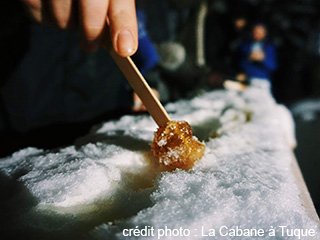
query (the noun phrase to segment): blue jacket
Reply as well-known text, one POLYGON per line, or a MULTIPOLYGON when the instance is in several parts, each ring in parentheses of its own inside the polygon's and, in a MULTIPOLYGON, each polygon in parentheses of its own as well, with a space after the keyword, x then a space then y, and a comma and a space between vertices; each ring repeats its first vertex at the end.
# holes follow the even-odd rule
POLYGON ((249 58, 254 41, 250 40, 252 41, 246 40, 248 41, 244 41, 240 48, 241 54, 242 55, 240 63, 240 67, 247 75, 249 79, 252 78, 259 78, 270 79, 271 75, 277 67, 277 65, 276 50, 274 45, 267 41, 263 41, 260 43, 263 51, 265 55, 265 59, 261 62, 258 62, 250 60, 249 58))

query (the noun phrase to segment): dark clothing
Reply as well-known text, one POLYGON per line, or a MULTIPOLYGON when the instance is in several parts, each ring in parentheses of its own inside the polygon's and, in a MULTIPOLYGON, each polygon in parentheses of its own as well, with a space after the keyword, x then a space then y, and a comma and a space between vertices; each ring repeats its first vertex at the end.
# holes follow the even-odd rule
POLYGON ((270 80, 272 74, 277 67, 276 50, 274 45, 267 41, 256 42, 248 40, 244 41, 240 48, 241 53, 242 57, 241 56, 240 66, 241 70, 245 72, 249 79, 255 78, 266 79, 270 80), (252 52, 255 47, 261 48, 265 55, 264 61, 254 61, 249 58, 252 52))
MULTIPOLYGON (((44 27, 37 24, 30 24, 30 34, 23 39, 30 44, 23 56, 15 67, 14 72, 8 76, 5 82, 0 89, 1 104, 6 111, 6 116, 0 115, 0 132, 8 128, 4 122, 8 121, 11 128, 19 132, 24 132, 34 129, 62 122, 84 122, 102 115, 110 111, 114 111, 118 109, 129 109, 131 104, 131 96, 127 82, 105 49, 99 49, 93 53, 86 53, 80 48, 78 30, 64 31, 51 27, 44 27)), ((139 41, 140 47, 137 52, 138 66, 145 74, 155 66, 158 60, 158 56, 144 29, 139 28, 139 41), (149 53, 153 53, 152 58, 148 59, 149 53)))

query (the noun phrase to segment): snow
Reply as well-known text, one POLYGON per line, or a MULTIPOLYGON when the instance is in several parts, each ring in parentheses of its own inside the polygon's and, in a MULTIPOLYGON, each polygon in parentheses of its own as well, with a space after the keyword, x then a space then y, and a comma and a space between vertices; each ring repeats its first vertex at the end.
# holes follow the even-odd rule
POLYGON ((156 144, 161 147, 162 146, 166 145, 167 142, 166 139, 162 139, 156 144))
POLYGON ((91 239, 156 239, 150 233, 145 237, 123 237, 124 229, 141 229, 154 227, 155 231, 166 228, 170 230, 182 228, 190 231, 190 236, 164 236, 160 239, 208 239, 209 229, 215 229, 216 239, 250 239, 254 237, 234 236, 221 236, 219 232, 220 228, 261 229, 266 232, 260 239, 276 239, 267 232, 274 227, 277 239, 292 239, 290 232, 282 234, 280 226, 285 226, 289 229, 310 229, 315 231, 316 236, 307 236, 300 239, 320 239, 318 224, 309 217, 299 198, 300 193, 291 170, 292 159, 292 149, 295 145, 294 126, 291 115, 285 107, 276 104, 266 88, 254 86, 247 89, 244 93, 230 92, 222 90, 210 92, 190 100, 183 100, 166 106, 173 120, 187 120, 193 128, 195 135, 207 145, 204 157, 189 171, 178 170, 171 172, 163 172, 150 153, 150 146, 156 126, 149 116, 124 116, 120 120, 108 122, 93 128, 89 135, 77 140, 75 145, 53 151, 40 150, 31 147, 18 151, 11 156, 0 160, 1 181, 15 182, 19 184, 20 197, 24 200, 18 202, 22 207, 11 206, 18 201, 12 200, 16 195, 8 194, 6 204, 18 220, 8 229, 32 230, 32 234, 56 234, 63 236, 91 239), (24 209, 22 213, 16 209, 24 209))

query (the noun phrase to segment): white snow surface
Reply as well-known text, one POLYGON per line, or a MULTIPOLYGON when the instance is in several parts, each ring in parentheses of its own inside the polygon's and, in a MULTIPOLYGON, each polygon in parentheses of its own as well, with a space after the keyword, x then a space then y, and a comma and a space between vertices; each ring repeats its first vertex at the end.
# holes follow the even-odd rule
POLYGON ((24 218, 31 218, 27 225, 53 233, 58 225, 60 232, 68 228, 72 236, 72 227, 79 225, 88 226, 80 234, 88 234, 85 239, 155 239, 155 236, 139 237, 123 237, 123 229, 143 228, 147 226, 157 229, 180 229, 189 229, 191 233, 190 237, 175 236, 167 236, 160 239, 212 239, 212 237, 201 236, 201 227, 207 235, 209 229, 216 229, 215 239, 254 239, 254 237, 232 236, 227 237, 219 235, 219 227, 250 229, 264 229, 266 235, 256 238, 267 239, 299 239, 281 234, 279 226, 286 226, 290 229, 315 229, 316 236, 307 236, 300 239, 320 239, 318 225, 308 215, 299 198, 299 190, 291 171, 292 149, 295 145, 294 126, 290 113, 285 107, 276 104, 266 89, 254 87, 249 87, 244 93, 230 92, 223 90, 210 92, 190 100, 185 100, 166 105, 173 120, 185 120, 190 123, 196 136, 207 145, 204 157, 189 171, 178 170, 171 172, 160 172, 161 168, 150 154, 150 146, 156 126, 149 116, 124 116, 120 120, 107 122, 92 129, 91 133, 76 142, 75 145, 54 151, 48 151, 32 148, 23 149, 6 158, 0 160, 0 172, 10 179, 21 183, 36 201, 31 204, 24 213, 24 218), (267 236, 270 228, 276 228, 276 236, 267 236), (55 218, 60 220, 59 225, 52 224, 55 218))

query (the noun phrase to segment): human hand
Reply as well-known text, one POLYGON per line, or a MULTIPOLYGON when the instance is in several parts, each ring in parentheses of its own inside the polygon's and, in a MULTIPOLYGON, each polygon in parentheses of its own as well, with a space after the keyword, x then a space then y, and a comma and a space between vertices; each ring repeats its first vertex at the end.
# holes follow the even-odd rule
POLYGON ((265 57, 265 56, 264 52, 260 50, 255 50, 257 51, 253 51, 250 56, 250 59, 254 61, 263 61, 265 57))
POLYGON ((120 56, 125 57, 133 55, 137 49, 138 45, 138 41, 137 24, 135 8, 135 0, 21 0, 24 4, 33 19, 40 24, 57 26, 62 29, 68 29, 78 24, 80 28, 81 36, 81 44, 83 48, 89 51, 94 51, 100 46, 106 46, 111 36, 112 46, 120 56))

